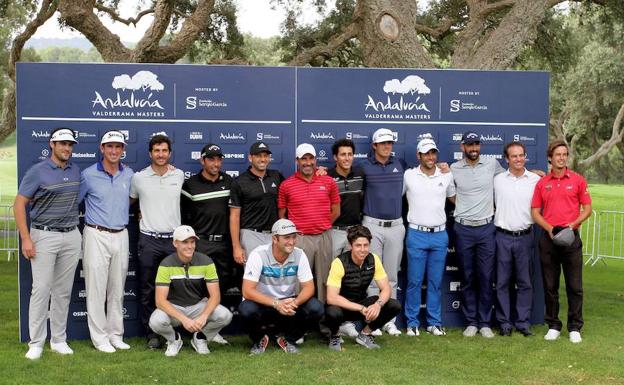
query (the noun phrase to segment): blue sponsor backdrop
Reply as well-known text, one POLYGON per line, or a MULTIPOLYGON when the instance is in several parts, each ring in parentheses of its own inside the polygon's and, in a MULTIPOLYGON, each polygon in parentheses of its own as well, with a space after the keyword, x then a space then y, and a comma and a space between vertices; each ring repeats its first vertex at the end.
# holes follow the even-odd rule
MULTIPOLYGON (((204 144, 211 142, 222 145, 225 155, 224 169, 234 176, 247 168, 247 150, 256 139, 269 143, 273 152, 271 168, 279 169, 286 177, 294 172, 294 149, 298 143, 308 142, 315 146, 320 165, 332 165, 331 144, 338 138, 346 137, 356 142, 356 158, 365 158, 369 152, 372 133, 381 126, 391 129, 396 135, 395 153, 410 165, 416 164, 415 147, 421 135, 431 135, 440 147, 440 159, 450 163, 461 158, 459 143, 463 131, 470 129, 481 134, 483 156, 495 157, 503 162, 502 145, 514 139, 527 144, 528 168, 546 169, 545 149, 547 142, 548 103, 548 74, 543 72, 495 72, 399 69, 351 69, 125 64, 67 64, 17 63, 17 82, 18 180, 31 165, 49 155, 48 136, 51 129, 64 125, 76 131, 79 143, 74 148, 73 161, 83 169, 96 161, 99 155, 98 142, 100 136, 109 129, 120 129, 128 138, 124 162, 137 171, 149 165, 147 142, 156 133, 166 133, 174 142, 173 163, 188 176, 199 171, 198 157, 204 144)), ((136 255, 136 221, 130 221, 131 257, 125 296, 126 336, 142 334, 137 314, 139 305, 136 255)), ((459 275, 451 243, 445 278, 444 321, 449 327, 464 323, 459 310, 459 275)), ((79 264, 69 313, 68 333, 70 338, 88 338, 84 285, 79 264)), ((28 340, 28 306, 31 282, 30 264, 20 258, 20 338, 28 340)), ((533 321, 543 320, 543 301, 539 265, 534 259, 536 294, 533 321)))

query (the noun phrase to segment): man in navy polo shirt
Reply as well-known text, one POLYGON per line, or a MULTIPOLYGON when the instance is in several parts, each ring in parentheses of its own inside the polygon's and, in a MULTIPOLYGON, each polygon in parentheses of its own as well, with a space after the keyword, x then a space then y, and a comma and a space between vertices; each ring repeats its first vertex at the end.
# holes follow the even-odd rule
POLYGON ((66 344, 66 324, 75 271, 81 251, 81 238, 78 229, 78 199, 80 180, 80 172, 79 167, 70 162, 73 146, 76 142, 73 131, 67 128, 58 128, 51 133, 49 144, 51 152, 50 158, 43 160, 29 169, 22 180, 14 204, 14 212, 16 224, 21 240, 22 255, 31 262, 32 276, 32 288, 28 313, 30 341, 26 358, 33 360, 41 357, 47 334, 47 320, 49 316, 51 333, 50 344, 51 350, 60 354, 72 354, 73 350, 66 344), (31 228, 29 230, 27 220, 27 208, 30 204, 31 228))
MULTIPOLYGON (((385 128, 380 128, 373 133, 372 143, 373 153, 361 164, 366 180, 362 224, 370 229, 372 236, 370 244, 370 251, 381 258, 392 289, 391 298, 397 299, 398 277, 402 257, 405 232, 402 216, 402 204, 403 180, 405 168, 404 161, 392 155, 393 146, 395 139, 393 132, 385 128)), ((392 335, 401 335, 393 320, 385 324, 382 329, 392 335)))
POLYGON ((121 164, 121 158, 126 146, 125 137, 120 131, 112 130, 102 135, 100 147, 102 159, 82 172, 80 198, 85 200, 85 226, 83 232, 83 265, 87 298, 88 323, 91 340, 96 349, 105 353, 113 353, 118 349, 126 350, 131 347, 123 341, 124 326, 123 321, 123 306, 124 290, 129 260, 129 243, 127 227, 129 216, 129 195, 133 170, 121 164))

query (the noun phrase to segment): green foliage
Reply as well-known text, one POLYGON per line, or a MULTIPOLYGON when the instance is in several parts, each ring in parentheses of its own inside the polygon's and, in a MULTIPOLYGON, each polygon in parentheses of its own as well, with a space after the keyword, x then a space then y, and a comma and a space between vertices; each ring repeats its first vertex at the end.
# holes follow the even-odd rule
POLYGON ((103 62, 102 58, 98 51, 93 46, 87 51, 73 47, 49 47, 42 49, 36 51, 41 61, 45 62, 64 63, 71 62, 90 63, 103 62))

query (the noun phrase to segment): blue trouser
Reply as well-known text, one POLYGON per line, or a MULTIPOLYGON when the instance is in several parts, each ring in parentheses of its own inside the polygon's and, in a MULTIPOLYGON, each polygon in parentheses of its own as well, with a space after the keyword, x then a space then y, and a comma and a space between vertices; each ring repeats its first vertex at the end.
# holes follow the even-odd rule
POLYGON ((461 290, 462 300, 462 311, 469 326, 489 327, 492 318, 493 290, 493 276, 495 261, 495 227, 493 223, 473 227, 460 224, 456 222, 454 226, 456 238, 456 251, 462 275, 462 286, 461 290))
POLYGON ((532 233, 516 236, 497 231, 496 236, 496 294, 498 302, 496 316, 501 328, 508 329, 512 328, 511 315, 510 285, 514 277, 517 288, 515 306, 516 318, 515 325, 517 329, 527 329, 530 325, 529 321, 532 303, 532 285, 530 269, 530 263, 533 250, 533 238, 532 233))
POLYGON ((447 252, 448 238, 446 231, 431 233, 408 228, 406 243, 408 259, 407 290, 406 294, 405 311, 408 327, 419 327, 419 316, 421 301, 421 288, 425 273, 427 271, 427 292, 426 296, 427 324, 431 326, 441 326, 441 285, 444 271, 447 252))

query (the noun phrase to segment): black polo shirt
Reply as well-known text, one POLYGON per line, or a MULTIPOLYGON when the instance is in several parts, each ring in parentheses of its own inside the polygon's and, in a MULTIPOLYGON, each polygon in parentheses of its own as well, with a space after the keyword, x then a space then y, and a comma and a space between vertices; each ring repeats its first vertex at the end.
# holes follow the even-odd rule
POLYGON ((229 206, 241 209, 240 220, 240 229, 252 229, 257 231, 270 230, 275 221, 278 219, 278 210, 277 205, 278 189, 284 178, 281 173, 275 170, 266 170, 265 176, 261 178, 251 172, 249 166, 248 170, 243 173, 232 183, 229 206))
POLYGON ((351 226, 361 223, 364 191, 364 187, 365 175, 362 169, 358 167, 352 167, 350 173, 345 177, 339 174, 335 167, 328 170, 328 175, 333 178, 339 188, 340 200, 340 215, 333 223, 334 226, 351 226))
POLYGON ((207 235, 225 235, 229 240, 229 211, 228 204, 232 182, 232 177, 220 171, 217 181, 213 182, 205 178, 201 172, 192 176, 183 183, 181 194, 181 216, 182 224, 189 225, 194 228, 200 239, 207 235))

